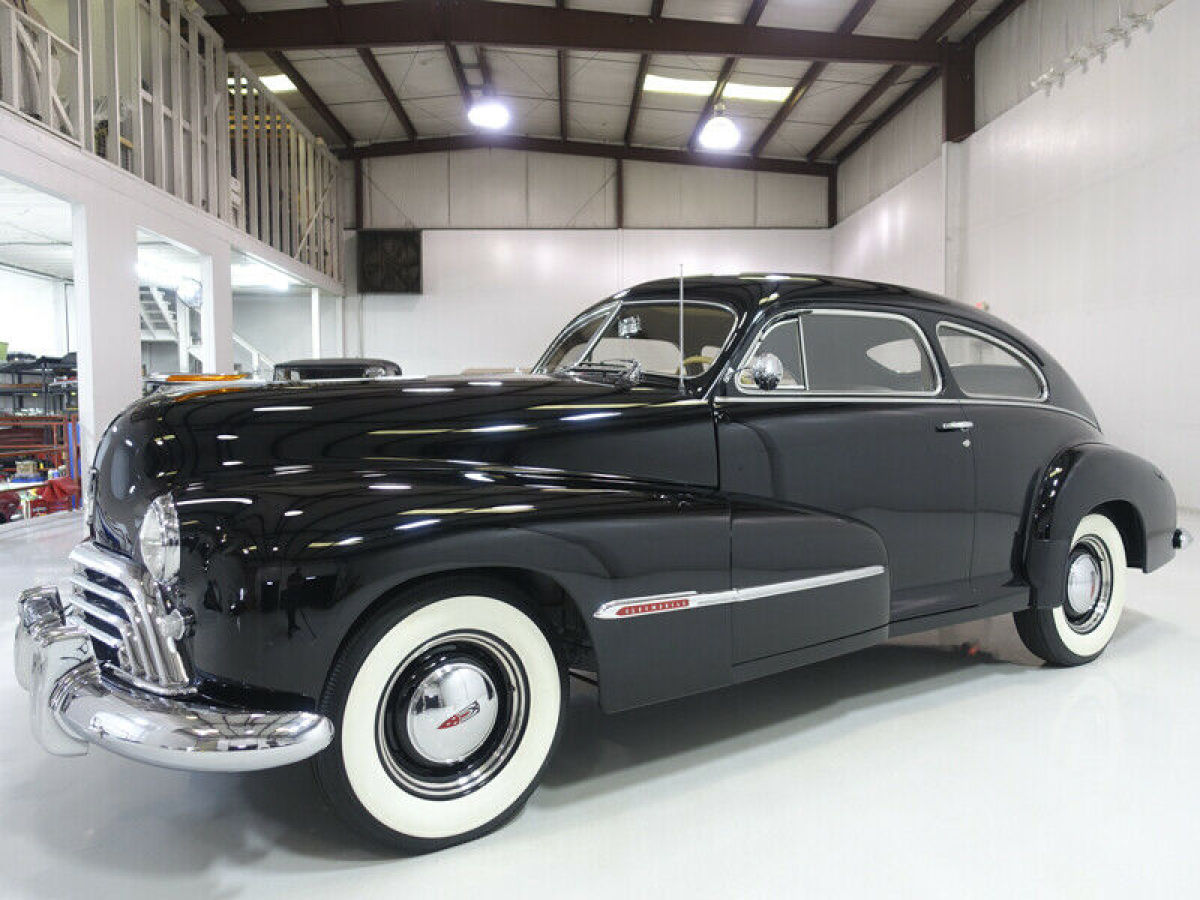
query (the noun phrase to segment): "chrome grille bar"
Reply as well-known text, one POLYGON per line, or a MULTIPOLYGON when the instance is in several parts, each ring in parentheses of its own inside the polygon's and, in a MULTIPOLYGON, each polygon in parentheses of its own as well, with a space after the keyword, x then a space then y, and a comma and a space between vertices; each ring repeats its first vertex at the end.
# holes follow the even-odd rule
POLYGON ((94 639, 120 651, 121 671, 139 686, 157 692, 169 692, 186 687, 189 682, 189 673, 174 640, 162 633, 160 624, 167 611, 160 591, 155 587, 148 589, 143 586, 142 569, 129 559, 85 541, 71 552, 70 559, 80 568, 71 580, 75 590, 72 602, 82 613, 119 631, 122 639, 116 644, 113 635, 94 625, 87 630, 94 639), (112 604, 112 609, 105 609, 105 603, 112 604))
POLYGON ((86 574, 72 576, 71 581, 76 590, 71 598, 73 604, 84 611, 119 628, 123 636, 127 636, 126 652, 133 667, 129 674, 152 679, 153 672, 144 639, 145 628, 139 610, 130 597, 95 583, 87 579, 86 574), (120 607, 124 612, 124 619, 101 608, 87 597, 88 592, 104 598, 120 607))

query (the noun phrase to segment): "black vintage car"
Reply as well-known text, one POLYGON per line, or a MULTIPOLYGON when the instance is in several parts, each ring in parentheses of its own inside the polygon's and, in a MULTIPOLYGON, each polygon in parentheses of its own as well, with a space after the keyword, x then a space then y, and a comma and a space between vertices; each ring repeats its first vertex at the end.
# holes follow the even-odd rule
POLYGON ((33 695, 34 731, 52 753, 83 754, 91 742, 131 758, 180 769, 242 771, 314 758, 316 774, 338 811, 368 834, 409 850, 433 849, 484 834, 512 817, 533 790, 561 729, 569 672, 596 681, 602 707, 614 712, 756 678, 921 630, 1009 612, 1029 649, 1056 666, 1090 662, 1106 648, 1124 607, 1128 567, 1154 571, 1186 544, 1171 487, 1156 467, 1105 442, 1092 410, 1066 373, 1035 343, 982 311, 890 285, 811 276, 751 275, 643 283, 584 311, 549 347, 532 376, 225 387, 142 399, 110 425, 91 473, 90 538, 70 554, 76 568, 70 595, 39 587, 21 595, 17 674, 33 695))

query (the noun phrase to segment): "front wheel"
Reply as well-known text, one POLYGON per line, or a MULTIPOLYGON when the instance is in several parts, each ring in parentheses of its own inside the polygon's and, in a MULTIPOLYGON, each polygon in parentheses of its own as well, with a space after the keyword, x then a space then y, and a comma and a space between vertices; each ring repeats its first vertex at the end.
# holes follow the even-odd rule
POLYGON ((513 818, 535 788, 559 734, 567 695, 566 672, 546 632, 536 622, 527 599, 506 585, 476 578, 454 578, 439 582, 399 599, 352 637, 331 672, 319 707, 335 722, 335 742, 316 759, 317 777, 336 810, 352 824, 374 838, 410 852, 432 851, 486 834, 513 818))
POLYGON ((1125 549, 1119 530, 1106 516, 1094 513, 1084 516, 1075 531, 1066 563, 1067 569, 1066 589, 1060 605, 1050 609, 1029 609, 1013 613, 1018 632, 1027 649, 1047 662, 1064 666, 1081 665, 1099 656, 1113 636, 1125 603, 1127 575, 1125 549))

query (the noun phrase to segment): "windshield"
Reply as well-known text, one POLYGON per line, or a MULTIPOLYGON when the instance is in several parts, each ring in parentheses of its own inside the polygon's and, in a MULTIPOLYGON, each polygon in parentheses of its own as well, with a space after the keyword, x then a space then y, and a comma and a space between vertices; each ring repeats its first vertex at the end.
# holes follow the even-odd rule
MULTIPOLYGON (((603 308, 587 314, 568 327, 547 352, 538 370, 544 372, 592 366, 625 366, 636 362, 643 373, 676 377, 680 374, 679 307, 677 300, 637 300, 603 308)), ((687 300, 684 305, 683 367, 686 377, 696 377, 708 371, 719 356, 735 324, 734 311, 720 304, 687 300)))

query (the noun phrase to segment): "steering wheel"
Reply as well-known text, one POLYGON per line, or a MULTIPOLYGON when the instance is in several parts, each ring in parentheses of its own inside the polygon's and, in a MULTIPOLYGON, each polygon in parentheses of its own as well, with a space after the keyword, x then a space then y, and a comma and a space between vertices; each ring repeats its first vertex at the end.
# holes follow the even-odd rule
POLYGON ((688 357, 683 360, 683 367, 686 374, 689 367, 695 365, 705 367, 712 364, 714 358, 704 355, 695 355, 688 357))

